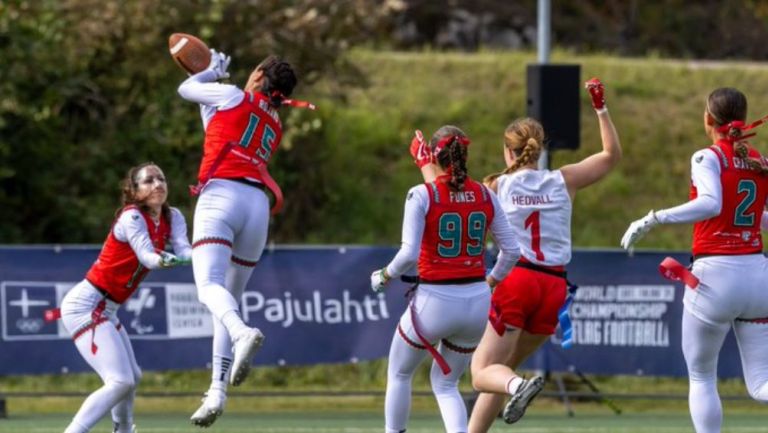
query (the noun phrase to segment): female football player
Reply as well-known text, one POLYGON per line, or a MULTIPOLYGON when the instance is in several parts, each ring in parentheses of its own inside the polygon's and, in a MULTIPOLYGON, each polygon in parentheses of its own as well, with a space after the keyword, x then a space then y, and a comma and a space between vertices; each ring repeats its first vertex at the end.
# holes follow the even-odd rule
POLYGON ((229 57, 213 51, 209 68, 188 78, 178 88, 179 94, 185 99, 199 104, 205 132, 204 152, 198 175, 199 184, 192 191, 199 194, 194 217, 193 242, 193 268, 199 299, 212 312, 214 327, 213 345, 212 382, 201 407, 190 417, 193 423, 202 427, 210 426, 223 412, 228 382, 235 386, 243 382, 248 374, 253 356, 263 343, 264 336, 258 329, 247 326, 240 317, 239 300, 266 244, 270 214, 269 200, 265 189, 270 189, 276 197, 283 197, 266 169, 282 138, 282 127, 278 111, 282 105, 294 102, 288 99, 297 83, 297 78, 290 64, 274 56, 269 56, 252 71, 244 89, 216 81, 228 77, 229 57))
POLYGON ((421 141, 416 163, 421 167, 435 159, 434 180, 411 188, 406 198, 401 249, 389 264, 371 275, 372 289, 380 292, 391 278, 397 278, 418 263, 419 284, 408 309, 401 317, 390 347, 385 407, 386 433, 405 432, 410 410, 412 378, 417 367, 429 352, 435 358, 431 371, 431 384, 440 408, 446 431, 450 433, 467 432, 466 408, 458 390, 458 383, 483 332, 490 306, 491 288, 504 278, 519 256, 519 247, 494 193, 468 176, 466 164, 469 139, 458 127, 444 125, 433 136, 429 145, 421 141), (484 258, 486 233, 490 229, 500 248, 498 260, 487 277, 484 258))
POLYGON ((116 313, 121 304, 128 299, 151 269, 166 268, 189 261, 192 252, 187 236, 187 229, 184 217, 179 210, 166 204, 167 186, 164 174, 158 166, 152 163, 144 163, 129 170, 122 187, 123 206, 119 211, 96 262, 91 267, 84 280, 72 288, 64 297, 60 310, 64 326, 72 336, 81 355, 103 380, 104 385, 86 399, 64 433, 86 433, 111 409, 116 433, 130 433, 133 428, 133 406, 136 386, 141 376, 127 332, 118 321, 116 313), (167 247, 172 247, 174 253, 166 252, 167 247))
POLYGON ((686 288, 683 301, 684 307, 682 322, 682 348, 689 375, 689 407, 696 433, 720 433, 722 421, 722 408, 717 389, 717 359, 726 335, 733 328, 740 352, 748 392, 755 400, 768 403, 768 297, 764 296, 768 276, 768 261, 764 255, 761 229, 768 229, 768 215, 764 211, 768 194, 768 169, 765 158, 745 140, 754 135, 745 133, 763 122, 765 118, 746 126, 744 122, 747 116, 747 100, 743 93, 733 88, 718 88, 708 96, 703 116, 704 128, 713 145, 695 152, 691 159, 691 178, 690 201, 669 209, 653 211, 630 225, 620 244, 628 249, 657 224, 693 223, 692 272, 699 280, 698 286, 686 288))
POLYGON ((504 156, 507 167, 501 174, 489 176, 485 181, 497 193, 500 204, 520 244, 522 257, 516 266, 494 291, 492 319, 488 325, 471 363, 473 385, 480 393, 473 409, 469 424, 469 432, 487 432, 504 404, 505 395, 511 397, 503 412, 505 422, 512 423, 521 418, 527 406, 543 387, 543 379, 537 376, 525 381, 513 372, 556 331, 558 312, 563 305, 567 294, 565 268, 571 257, 571 236, 570 231, 572 204, 576 192, 602 179, 620 161, 621 151, 618 136, 605 106, 603 85, 596 78, 586 83, 599 121, 603 150, 577 163, 564 166, 557 170, 537 169, 544 142, 544 131, 540 123, 530 118, 517 119, 506 128, 504 139, 504 156))

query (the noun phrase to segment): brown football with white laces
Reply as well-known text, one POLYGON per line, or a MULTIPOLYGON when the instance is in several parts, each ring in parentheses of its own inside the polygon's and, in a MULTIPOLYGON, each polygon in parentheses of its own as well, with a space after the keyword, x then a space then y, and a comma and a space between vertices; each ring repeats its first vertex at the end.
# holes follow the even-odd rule
POLYGON ((169 38, 169 50, 172 57, 179 66, 189 74, 195 74, 204 70, 208 67, 211 60, 211 54, 207 45, 201 40, 193 35, 182 33, 173 33, 169 38))

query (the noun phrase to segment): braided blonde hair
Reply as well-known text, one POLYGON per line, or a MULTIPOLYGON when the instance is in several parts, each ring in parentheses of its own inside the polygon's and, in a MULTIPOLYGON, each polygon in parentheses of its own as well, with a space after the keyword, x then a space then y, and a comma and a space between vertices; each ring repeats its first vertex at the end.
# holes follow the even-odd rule
POLYGON ((502 172, 489 175, 484 178, 484 183, 489 184, 502 175, 512 173, 522 167, 534 162, 538 161, 542 151, 545 136, 543 127, 540 122, 532 118, 527 117, 518 119, 509 124, 504 133, 504 145, 507 150, 516 156, 515 162, 504 170, 502 172))

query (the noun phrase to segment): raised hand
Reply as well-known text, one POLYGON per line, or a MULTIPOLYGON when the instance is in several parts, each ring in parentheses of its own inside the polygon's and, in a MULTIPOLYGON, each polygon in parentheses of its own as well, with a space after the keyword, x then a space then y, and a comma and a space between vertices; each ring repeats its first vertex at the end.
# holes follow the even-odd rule
POLYGON ((606 109, 605 104, 605 97, 604 92, 605 88, 603 83, 599 79, 595 77, 585 82, 585 87, 590 95, 592 104, 595 110, 599 112, 606 109))
POLYGON ((414 159, 415 164, 420 168, 424 167, 426 165, 434 162, 434 156, 430 150, 429 144, 424 139, 423 134, 420 130, 416 130, 410 145, 410 153, 414 159))
POLYGON ((621 240, 621 245, 624 249, 628 249, 654 227, 660 223, 652 209, 646 216, 631 223, 621 240))
POLYGON ((213 49, 210 49, 211 53, 211 60, 209 65, 207 69, 213 71, 216 75, 216 80, 224 79, 229 78, 229 74, 227 70, 231 61, 231 57, 223 53, 217 51, 213 49))

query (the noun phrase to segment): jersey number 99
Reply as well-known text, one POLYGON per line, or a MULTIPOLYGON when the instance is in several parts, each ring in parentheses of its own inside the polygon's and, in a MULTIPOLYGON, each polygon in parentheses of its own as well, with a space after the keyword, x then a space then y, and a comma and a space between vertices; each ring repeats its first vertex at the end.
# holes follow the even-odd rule
POLYGON ((487 223, 486 215, 482 212, 472 212, 466 216, 466 228, 461 215, 457 213, 450 212, 442 215, 439 219, 439 237, 441 241, 438 245, 437 249, 439 256, 447 258, 454 258, 459 256, 463 252, 469 256, 478 256, 482 254, 484 249, 484 240, 487 223), (464 235, 464 230, 466 230, 466 238, 464 235))

